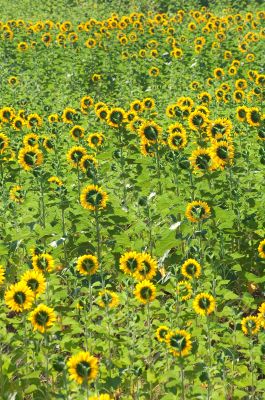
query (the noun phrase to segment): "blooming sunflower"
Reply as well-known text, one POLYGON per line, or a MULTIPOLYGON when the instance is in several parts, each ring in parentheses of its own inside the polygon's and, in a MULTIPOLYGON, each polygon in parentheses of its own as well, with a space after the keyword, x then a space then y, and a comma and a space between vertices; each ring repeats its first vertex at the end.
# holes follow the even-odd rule
POLYGON ((264 239, 259 243, 258 250, 259 256, 260 258, 264 258, 265 260, 265 239, 264 239))
POLYGON ((254 316, 249 316, 242 319, 241 324, 242 330, 245 335, 253 335, 257 333, 260 329, 260 321, 258 317, 254 316))
POLYGON ((142 303, 145 304, 152 302, 155 299, 156 295, 156 288, 153 283, 152 283, 148 280, 143 280, 136 285, 134 292, 135 297, 142 303))
POLYGON ((152 98, 146 98, 142 100, 143 108, 146 110, 152 110, 155 106, 155 100, 152 98))
POLYGON ((90 255, 83 255, 78 258, 77 263, 76 269, 78 270, 81 275, 93 275, 98 270, 99 266, 98 260, 96 256, 90 255))
POLYGON ((151 143, 156 143, 161 138, 162 128, 157 124, 153 121, 146 121, 142 123, 138 130, 139 134, 143 140, 145 140, 151 143))
POLYGON ((9 143, 9 139, 5 134, 1 133, 0 134, 0 154, 4 152, 4 150, 8 147, 9 143))
POLYGON ((185 281, 181 281, 177 283, 177 287, 176 289, 178 297, 180 300, 181 301, 185 301, 191 298, 192 292, 192 287, 190 283, 191 282, 185 281))
POLYGON ((265 327, 265 303, 264 301, 258 309, 259 312, 257 316, 259 320, 260 324, 264 329, 265 327))
POLYGON ((192 222, 196 223, 209 218, 211 214, 211 212, 210 208, 206 202, 198 201, 193 201, 187 205, 185 215, 190 222, 192 222))
POLYGON ((135 274, 138 271, 142 268, 141 258, 141 254, 134 252, 127 252, 123 255, 122 255, 119 261, 120 269, 125 273, 131 275, 135 274))
POLYGON ((181 274, 185 277, 189 279, 198 278, 201 274, 201 265, 194 259, 187 259, 183 264, 181 268, 181 274))
POLYGON ((222 168, 226 165, 231 163, 234 157, 234 149, 233 145, 226 141, 220 141, 214 144, 213 144, 210 150, 213 158, 216 164, 220 166, 222 168))
POLYGON ((49 254, 46 253, 43 253, 39 254, 33 255, 32 260, 32 265, 34 269, 34 270, 42 272, 51 272, 54 268, 54 261, 53 257, 49 254))
POLYGON ((38 127, 42 126, 43 121, 41 116, 36 113, 32 113, 34 114, 29 114, 27 118, 27 124, 28 128, 38 127))
POLYGON ((78 125, 74 125, 70 131, 70 133, 72 137, 75 141, 77 141, 81 138, 85 136, 84 135, 85 129, 82 127, 78 125))
POLYGON ((225 74, 223 68, 215 68, 213 73, 216 79, 222 79, 222 78, 225 74))
POLYGON ((80 198, 81 205, 86 209, 88 209, 94 211, 100 209, 106 208, 106 204, 108 199, 108 197, 107 193, 102 190, 101 188, 96 185, 88 185, 82 190, 80 198))
POLYGON ((10 107, 3 107, 0 111, 0 118, 2 122, 9 123, 14 118, 15 114, 14 109, 10 107))
POLYGON ((148 140, 141 139, 140 150, 141 154, 145 156, 154 157, 155 155, 155 148, 154 144, 147 141, 148 140))
POLYGON ((143 111, 144 107, 143 103, 139 100, 137 99, 133 101, 130 105, 130 109, 138 113, 141 113, 143 111))
POLYGON ((184 148, 187 144, 187 138, 185 133, 181 133, 175 132, 176 133, 172 133, 169 135, 167 140, 169 148, 174 151, 177 151, 184 148))
POLYGON ((96 149, 102 146, 104 139, 104 135, 101 133, 91 133, 87 138, 87 142, 89 147, 93 149, 96 149))
POLYGON ((25 123, 24 119, 18 116, 14 118, 12 122, 12 126, 14 130, 19 131, 20 131, 25 123))
POLYGON ((198 131, 207 125, 207 117, 203 112, 195 110, 194 112, 191 112, 188 118, 188 123, 190 128, 195 131, 198 131))
POLYGON ((62 120, 64 123, 71 124, 73 123, 74 116, 77 115, 77 111, 75 109, 68 107, 66 108, 65 108, 62 114, 62 120))
POLYGON ((151 77, 156 77, 158 76, 160 72, 158 68, 156 67, 151 67, 148 71, 148 75, 151 77))
POLYGON ((107 118, 107 122, 109 126, 116 128, 120 127, 122 124, 126 122, 126 113, 122 108, 116 107, 117 108, 112 108, 109 110, 108 111, 107 118))
POLYGON ((34 148, 38 147, 38 142, 39 136, 37 134, 33 133, 29 133, 23 137, 23 144, 25 147, 28 146, 34 148))
POLYGON ((39 166, 43 163, 43 154, 38 148, 29 146, 20 149, 18 156, 18 161, 24 170, 29 171, 39 166))
POLYGON ((158 341, 161 342, 165 342, 166 340, 165 341, 166 336, 169 332, 170 331, 168 327, 163 325, 161 327, 160 325, 156 331, 156 334, 155 335, 158 341))
POLYGON ((34 300, 34 295, 31 289, 27 286, 25 282, 19 282, 10 286, 10 288, 6 290, 5 295, 5 302, 6 304, 12 311, 21 312, 25 310, 30 309, 34 300))
POLYGON ((74 146, 68 151, 67 156, 66 156, 69 163, 72 167, 77 168, 80 164, 80 162, 83 156, 86 155, 87 152, 85 148, 81 146, 74 146))
POLYGON ((100 118, 102 120, 106 120, 108 116, 109 111, 110 111, 108 107, 107 106, 103 106, 97 109, 95 109, 95 112, 99 119, 100 118))
POLYGON ((46 282, 45 278, 43 274, 37 270, 28 270, 22 275, 21 280, 23 282, 32 290, 33 294, 37 297, 41 294, 45 292, 46 284, 46 282))
POLYGON ((238 121, 243 122, 246 120, 247 113, 248 109, 248 107, 244 106, 239 106, 238 108, 237 106, 236 113, 236 117, 238 121))
POLYGON ((59 121, 59 115, 56 113, 52 113, 54 114, 50 114, 48 117, 48 122, 51 123, 55 123, 59 121))
POLYGON ((75 380, 79 384, 86 382, 91 382, 95 380, 97 376, 98 372, 98 361, 96 357, 91 356, 89 352, 82 351, 76 355, 72 356, 67 363, 68 369, 69 369, 70 379, 75 380))
POLYGON ((165 336, 165 341, 168 346, 170 351, 174 356, 179 357, 183 357, 189 355, 192 345, 191 340, 191 336, 187 331, 183 330, 173 330, 175 331, 171 331, 165 336))
POLYGON ((103 308, 116 308, 119 304, 119 298, 118 294, 114 292, 107 289, 103 289, 105 290, 99 292, 99 296, 98 305, 103 308))
POLYGON ((224 137, 230 137, 231 131, 233 126, 230 120, 225 118, 219 118, 211 121, 209 121, 206 132, 208 136, 210 139, 214 138, 218 135, 222 135, 224 137))
POLYGON ((150 280, 156 275, 157 269, 157 261, 152 258, 149 254, 145 253, 141 254, 139 254, 140 259, 140 263, 141 265, 139 269, 137 268, 135 272, 133 274, 134 278, 140 281, 145 280, 150 280))
POLYGON ((51 185, 55 185, 55 187, 58 187, 63 186, 63 183, 61 179, 55 176, 53 176, 49 178, 48 181, 51 185))
POLYGON ((5 279, 5 270, 3 266, 1 264, 0 267, 0 285, 2 285, 5 279))
POLYGON ((201 92, 198 96, 198 98, 201 102, 202 104, 207 105, 211 102, 212 98, 211 94, 207 92, 201 92))
POLYGON ((216 164, 215 163, 210 149, 206 148, 198 148, 192 152, 191 156, 189 159, 194 170, 194 172, 200 171, 202 172, 211 171, 215 169, 216 168, 216 164))
POLYGON ((29 320, 32 324, 35 332, 35 330, 37 330, 41 333, 43 333, 47 331, 52 325, 53 327, 55 320, 56 322, 56 317, 53 308, 51 308, 43 304, 40 304, 30 313, 29 320))
POLYGON ((93 106, 94 102, 92 98, 93 97, 88 96, 84 96, 84 98, 83 96, 80 102, 81 108, 86 110, 91 107, 93 106))
POLYGON ((256 127, 256 126, 260 126, 261 122, 261 113, 258 107, 251 107, 247 109, 246 116, 247 123, 251 126, 256 127))
POLYGON ((214 298, 212 295, 205 293, 201 293, 197 295, 196 296, 193 302, 193 307, 197 315, 198 314, 203 316, 207 315, 210 315, 215 309, 216 303, 214 298))

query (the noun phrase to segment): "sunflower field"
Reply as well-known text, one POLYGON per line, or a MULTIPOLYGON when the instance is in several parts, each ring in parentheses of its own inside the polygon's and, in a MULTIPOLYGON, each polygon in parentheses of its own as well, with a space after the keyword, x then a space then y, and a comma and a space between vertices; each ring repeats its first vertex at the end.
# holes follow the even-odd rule
POLYGON ((263 0, 222 1, 130 0, 21 0, 16 2, 1 1, 0 40, 1 69, 0 134, 0 400, 216 400, 261 400, 265 398, 265 274, 265 58, 265 9, 263 0))

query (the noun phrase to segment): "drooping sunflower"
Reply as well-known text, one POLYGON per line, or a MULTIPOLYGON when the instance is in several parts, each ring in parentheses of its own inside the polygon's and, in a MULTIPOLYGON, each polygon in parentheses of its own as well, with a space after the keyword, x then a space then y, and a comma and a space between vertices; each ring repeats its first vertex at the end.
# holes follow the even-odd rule
POLYGON ((135 252, 127 252, 121 256, 120 260, 119 261, 120 269, 125 273, 131 275, 135 274, 138 271, 142 268, 141 260, 141 254, 138 253, 134 251, 135 252))
POLYGON ((155 301, 156 293, 156 288, 153 283, 152 283, 148 280, 143 280, 136 285, 134 292, 135 297, 142 303, 145 304, 152 302, 154 299, 155 301))
POLYGON ((260 321, 258 317, 256 316, 248 316, 244 318, 243 318, 241 322, 241 324, 242 330, 245 335, 253 335, 259 332, 260 328, 260 321))
POLYGON ((28 270, 22 275, 21 280, 23 282, 32 290, 33 294, 37 297, 41 294, 45 292, 46 286, 46 280, 43 274, 37 270, 28 270))
POLYGON ((191 156, 189 159, 194 170, 194 172, 198 172, 199 171, 204 172, 211 171, 217 168, 213 158, 211 151, 207 148, 198 148, 192 152, 191 156))
POLYGON ((108 199, 108 197, 107 193, 102 190, 101 188, 96 185, 88 185, 82 190, 80 198, 81 205, 86 209, 94 211, 97 210, 101 209, 106 208, 106 204, 108 199))
POLYGON ((107 122, 109 126, 116 128, 120 127, 120 126, 126 122, 126 113, 122 108, 116 107, 117 108, 112 108, 108 111, 107 118, 107 122))
POLYGON ((177 133, 172 133, 169 135, 167 140, 169 148, 174 151, 177 151, 184 148, 187 144, 187 137, 185 133, 181 133, 175 132, 177 133))
POLYGON ((160 325, 156 331, 156 334, 155 335, 158 341, 161 342, 166 342, 166 338, 165 340, 167 334, 168 334, 170 330, 167 326, 163 325, 161 327, 160 325))
POLYGON ((20 149, 18 156, 18 161, 24 170, 29 171, 30 171, 39 166, 43 163, 43 154, 38 148, 29 146, 20 149))
POLYGON ((0 134, 0 154, 4 152, 4 150, 8 147, 9 143, 9 139, 5 134, 1 133, 0 134))
POLYGON ((114 292, 107 289, 103 289, 105 290, 99 292, 99 296, 98 305, 102 308, 116 308, 119 304, 120 301, 119 298, 118 294, 114 292))
POLYGON ((78 258, 77 263, 76 269, 78 270, 81 275, 93 275, 98 270, 99 266, 98 260, 96 256, 90 255, 83 255, 78 258))
POLYGON ((1 264, 0 266, 0 285, 2 285, 5 279, 5 269, 1 264))
POLYGON ((104 135, 101 133, 91 133, 87 138, 87 142, 89 147, 93 149, 96 149, 102 146, 104 139, 104 135))
POLYGON ((84 155, 86 155, 87 152, 85 148, 81 146, 73 146, 68 152, 66 157, 70 165, 75 168, 79 167, 80 163, 81 160, 84 155))
POLYGON ((199 277, 201 274, 201 265, 194 259, 188 259, 182 264, 181 269, 181 274, 185 277, 189 279, 199 278, 199 277))
POLYGON ((265 260, 265 239, 264 239, 259 243, 258 250, 259 256, 260 258, 264 258, 265 260))
POLYGON ((12 311, 21 312, 25 310, 30 309, 34 300, 34 295, 31 289, 27 286, 25 282, 19 282, 17 283, 12 285, 6 290, 5 295, 5 302, 6 304, 12 311))
POLYGON ((34 270, 42 272, 50 272, 54 269, 54 265, 55 263, 53 258, 50 254, 44 253, 40 253, 42 254, 37 254, 33 256, 32 257, 32 265, 34 269, 34 270))
POLYGON ((159 141, 161 137, 162 132, 162 128, 156 123, 153 121, 144 121, 140 126, 138 130, 139 134, 143 140, 145 140, 151 143, 155 143, 159 141))
POLYGON ((9 195, 10 199, 11 200, 15 202, 20 204, 23 203, 24 199, 24 195, 22 186, 17 185, 10 189, 9 195))
POLYGON ((222 168, 226 165, 232 164, 231 163, 234 157, 234 146, 230 143, 226 141, 219 141, 212 145, 211 150, 212 155, 215 162, 218 165, 222 168))
POLYGON ((187 205, 186 212, 185 210, 185 215, 190 222, 196 223, 205 220, 209 218, 211 214, 211 212, 210 208, 206 202, 200 201, 193 201, 187 205))
POLYGON ((209 294, 205 293, 201 293, 197 295, 196 296, 193 302, 193 307, 197 315, 198 314, 204 316, 209 315, 214 311, 216 306, 216 302, 213 296, 209 294))
POLYGON ((85 136, 84 135, 85 129, 82 127, 78 125, 74 125, 70 131, 70 133, 72 137, 75 141, 77 141, 81 138, 85 136))
POLYGON ((261 122, 261 113, 258 107, 251 107, 247 109, 246 116, 247 123, 251 126, 256 127, 256 126, 260 126, 261 122))
POLYGON ((185 301, 191 298, 192 292, 192 287, 190 283, 191 282, 185 281, 181 281, 177 283, 177 285, 176 289, 178 297, 180 300, 181 301, 185 301))
POLYGON ((90 353, 82 351, 76 355, 72 356, 67 363, 68 369, 69 369, 70 379, 75 380, 79 384, 85 383, 83 382, 89 383, 95 380, 98 374, 98 359, 90 355, 90 353))
POLYGON ((192 346, 191 340, 191 336, 187 331, 183 330, 177 330, 171 331, 166 335, 165 340, 165 341, 168 346, 170 351, 173 355, 177 357, 181 357, 188 356, 191 350, 192 346))
POLYGON ((46 332, 49 328, 53 326, 56 319, 55 313, 53 308, 51 308, 43 304, 40 304, 30 313, 29 320, 32 324, 34 331, 37 330, 41 333, 42 333, 46 332))
POLYGON ((77 115, 77 111, 75 109, 68 107, 66 108, 65 108, 62 114, 62 121, 65 123, 72 124, 74 119, 74 116, 77 115))
POLYGON ((150 256, 150 255, 146 253, 143 253, 139 255, 141 264, 140 268, 135 271, 133 275, 135 279, 139 281, 146 280, 150 280, 156 275, 157 269, 157 261, 150 256))

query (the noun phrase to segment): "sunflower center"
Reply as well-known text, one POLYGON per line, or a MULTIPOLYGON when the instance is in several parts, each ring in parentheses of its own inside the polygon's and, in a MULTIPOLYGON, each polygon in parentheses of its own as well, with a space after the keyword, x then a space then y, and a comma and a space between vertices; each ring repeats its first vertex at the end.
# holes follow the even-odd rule
POLYGON ((144 275, 148 274, 151 270, 151 266, 150 263, 148 263, 145 259, 142 263, 142 267, 140 272, 144 275))
POLYGON ((177 147, 182 145, 183 143, 183 138, 181 136, 177 135, 172 139, 172 144, 177 147))
POLYGON ((138 267, 138 263, 137 259, 133 258, 129 258, 126 262, 126 265, 128 269, 132 272, 134 272, 138 267))
POLYGON ((165 337, 168 332, 169 331, 165 329, 161 329, 159 332, 159 337, 161 338, 165 338, 165 337))
POLYGON ((190 263, 192 264, 188 264, 186 267, 186 272, 190 275, 192 276, 196 273, 197 269, 197 268, 194 264, 190 263))
POLYGON ((19 304, 20 305, 24 304, 26 300, 26 294, 24 292, 20 291, 16 292, 14 295, 14 299, 15 303, 19 304))
POLYGON ((88 378, 91 372, 91 365, 86 361, 80 361, 76 366, 76 371, 79 376, 83 378, 88 378))
POLYGON ((72 158, 73 160, 78 162, 79 161, 80 161, 83 156, 84 155, 82 151, 78 150, 74 151, 72 154, 72 158))
POLYGON ((47 262, 46 258, 38 258, 37 263, 38 268, 42 270, 45 270, 48 266, 48 260, 47 262))
POLYGON ((35 321, 36 321, 38 325, 43 326, 45 326, 49 320, 49 315, 46 311, 42 310, 43 311, 39 311, 35 316, 35 321))
POLYGON ((120 124, 122 122, 123 118, 123 114, 119 111, 115 111, 110 114, 110 118, 111 122, 112 122, 116 124, 120 124))
POLYGON ((228 148, 224 146, 220 146, 219 148, 218 146, 217 152, 216 152, 219 158, 223 160, 229 159, 228 158, 229 154, 228 152, 228 148))
POLYGON ((201 218, 205 215, 205 211, 204 207, 200 206, 196 206, 192 207, 191 211, 193 215, 194 213, 195 217, 200 218, 201 218))
POLYGON ((39 285, 39 284, 38 280, 37 280, 33 278, 29 279, 27 282, 27 286, 34 292, 38 289, 39 285))
POLYGON ((34 152, 27 152, 24 157, 24 160, 26 164, 30 166, 34 166, 36 163, 36 153, 34 152))
POLYGON ((149 287, 143 287, 142 289, 141 287, 140 294, 141 298, 146 299, 144 300, 149 300, 151 298, 152 294, 152 289, 149 287))
POLYGON ((82 265, 82 269, 83 269, 87 272, 91 271, 94 267, 95 265, 92 259, 85 259, 84 261, 83 259, 82 265))
POLYGON ((151 140, 153 141, 157 140, 158 136, 158 132, 156 128, 153 126, 148 126, 144 128, 144 136, 145 136, 147 140, 151 140))
POLYGON ((210 300, 208 298, 204 297, 203 297, 199 300, 199 304, 198 302, 200 308, 204 310, 207 310, 209 308, 210 304, 210 300))
POLYGON ((170 345, 175 348, 180 352, 184 350, 186 346, 186 338, 183 336, 179 334, 175 334, 175 335, 171 337, 170 341, 170 345))
POLYGON ((254 123, 258 123, 260 120, 260 114, 255 110, 251 112, 251 119, 254 123))
POLYGON ((96 207, 97 206, 99 206, 103 198, 102 194, 95 190, 90 190, 86 195, 86 201, 90 204, 96 207))
POLYGON ((98 144, 99 140, 100 139, 96 136, 93 136, 91 137, 91 141, 94 145, 98 144))
POLYGON ((112 301, 112 296, 108 293, 104 293, 101 298, 102 298, 102 300, 105 305, 109 305, 112 301))
POLYGON ((211 157, 207 154, 201 154, 203 155, 199 155, 196 160, 196 166, 197 164, 198 168, 203 169, 207 169, 209 165, 210 159, 211 161, 211 157))

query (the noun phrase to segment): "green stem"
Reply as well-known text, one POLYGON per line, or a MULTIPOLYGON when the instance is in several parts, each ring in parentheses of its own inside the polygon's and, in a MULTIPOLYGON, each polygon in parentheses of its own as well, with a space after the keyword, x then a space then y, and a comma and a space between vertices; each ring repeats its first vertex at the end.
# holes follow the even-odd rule
POLYGON ((161 169, 159 153, 158 148, 158 144, 156 144, 155 147, 156 164, 157 170, 158 187, 158 192, 161 196, 162 193, 162 189, 161 176, 161 169))
POLYGON ((185 379, 184 370, 183 363, 182 360, 180 364, 181 378, 181 399, 184 400, 185 400, 185 379))

